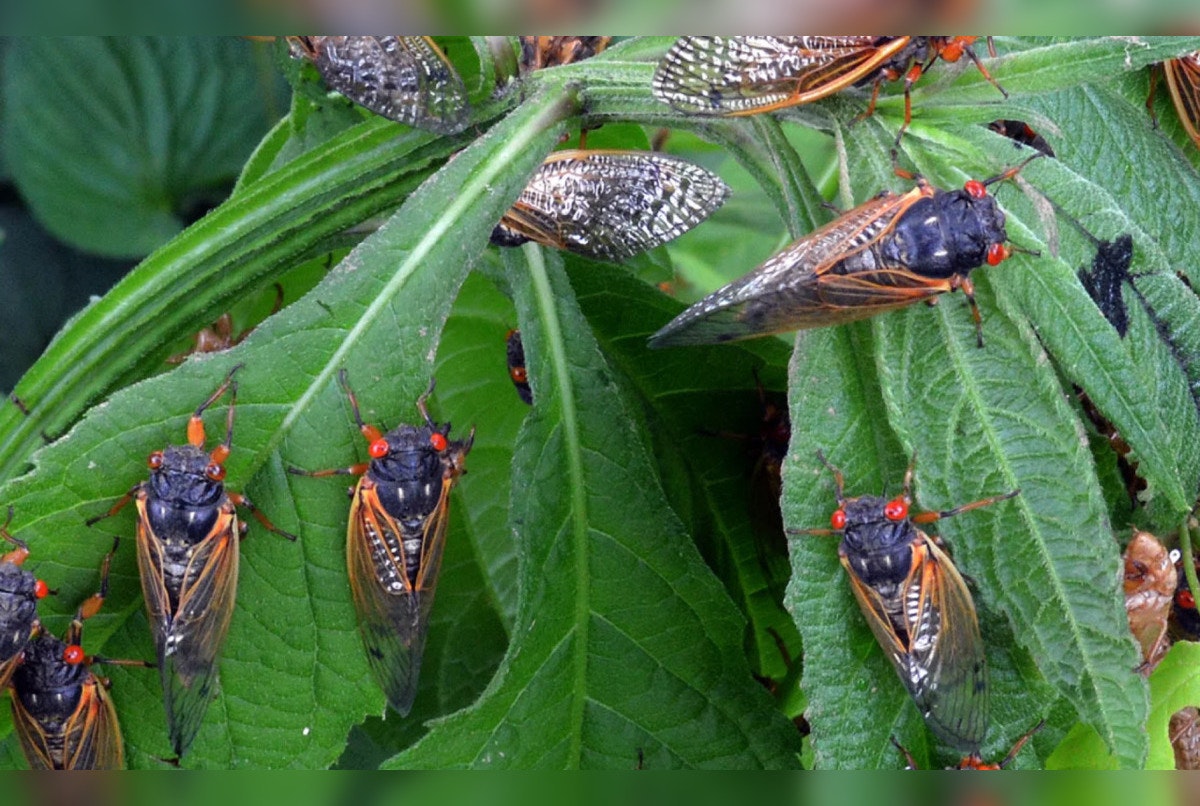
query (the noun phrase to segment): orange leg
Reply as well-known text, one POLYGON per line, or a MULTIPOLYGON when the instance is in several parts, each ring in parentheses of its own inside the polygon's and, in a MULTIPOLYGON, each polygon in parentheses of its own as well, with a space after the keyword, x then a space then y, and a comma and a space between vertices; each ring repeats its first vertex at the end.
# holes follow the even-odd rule
POLYGON ((275 526, 245 495, 226 490, 226 494, 235 505, 244 507, 269 531, 279 535, 293 542, 297 540, 296 536, 275 526))

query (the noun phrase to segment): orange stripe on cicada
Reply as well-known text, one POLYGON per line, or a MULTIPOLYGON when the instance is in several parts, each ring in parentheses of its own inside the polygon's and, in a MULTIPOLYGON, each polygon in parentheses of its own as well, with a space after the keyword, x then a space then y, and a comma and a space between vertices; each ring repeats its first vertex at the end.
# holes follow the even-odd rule
POLYGON ((968 299, 975 322, 979 347, 983 344, 982 325, 969 272, 984 264, 997 266, 1015 251, 1007 243, 1004 214, 986 187, 1014 175, 1027 164, 1029 160, 985 181, 969 180, 961 190, 942 191, 918 177, 916 188, 899 195, 886 191, 787 246, 758 267, 689 307, 650 338, 651 348, 732 341, 786 331, 847 323, 936 298, 943 293, 961 289, 968 299))
POLYGON ((98 612, 107 593, 110 552, 103 560, 99 591, 80 605, 63 640, 39 630, 23 651, 23 659, 12 676, 12 714, 14 727, 26 758, 33 769, 78 770, 119 769, 124 766, 123 741, 114 705, 108 690, 110 683, 92 672, 92 666, 97 663, 148 666, 144 661, 121 661, 86 655, 81 645, 83 622, 98 612))
POLYGON ((530 241, 597 259, 620 262, 674 239, 696 226, 723 204, 730 191, 721 179, 710 171, 678 158, 660 153, 632 151, 567 150, 552 153, 535 173, 514 204, 492 231, 491 242, 499 246, 517 246, 530 241))
POLYGON ((467 94, 463 80, 441 50, 430 37, 419 36, 287 36, 293 55, 311 60, 329 88, 383 117, 411 126, 441 134, 453 134, 465 128, 468 113, 467 94))
POLYGON ((1163 63, 1168 88, 1179 117, 1189 136, 1198 147, 1200 147, 1200 50, 1163 63))
POLYGON ((267 529, 294 541, 294 536, 275 527, 246 496, 224 488, 225 460, 230 456, 237 389, 233 377, 240 364, 230 371, 218 389, 194 411, 187 425, 187 445, 170 445, 149 455, 150 479, 138 483, 107 512, 88 520, 89 525, 118 512, 132 500, 137 509, 137 553, 141 582, 157 653, 170 738, 176 755, 181 757, 196 736, 215 690, 215 665, 227 634, 235 605, 240 540, 246 528, 237 517, 235 506, 244 506, 267 529), (208 453, 202 414, 228 390, 231 397, 227 415, 225 440, 208 453))
POLYGON ((866 116, 872 115, 882 82, 904 80, 905 118, 896 141, 911 122, 911 87, 937 59, 956 63, 964 54, 971 58, 985 78, 1007 96, 976 55, 972 46, 977 36, 892 37, 888 36, 748 36, 740 37, 698 36, 679 38, 661 60, 651 82, 656 98, 685 113, 730 116, 758 114, 816 101, 855 85, 873 84, 873 92, 866 116))
POLYGON ((416 405, 424 423, 417 425, 401 424, 385 434, 362 420, 357 399, 349 384, 345 369, 338 378, 350 402, 354 419, 369 444, 370 461, 342 469, 312 472, 289 467, 291 473, 310 476, 362 475, 353 492, 347 535, 347 563, 352 595, 369 664, 392 708, 406 716, 415 698, 430 612, 433 604, 448 523, 450 491, 464 471, 464 461, 473 444, 474 430, 462 442, 449 439, 450 423, 435 424, 425 404, 434 387, 433 380, 416 405))
POLYGON ((986 734, 989 714, 988 682, 983 645, 973 600, 966 583, 945 551, 918 526, 1014 497, 1018 490, 939 512, 910 513, 913 465, 908 466, 901 494, 891 499, 868 495, 846 498, 843 477, 818 451, 818 457, 834 475, 838 507, 831 517, 831 529, 804 530, 805 534, 840 534, 839 559, 849 576, 852 591, 872 631, 930 729, 944 743, 960 751, 976 755, 986 734))
POLYGON ((6 520, 0 528, 0 538, 12 544, 16 548, 0 556, 0 693, 4 690, 14 670, 21 660, 22 652, 30 640, 40 629, 36 603, 52 592, 44 581, 22 567, 30 552, 26 543, 16 538, 7 530, 13 516, 13 509, 9 506, 6 520))

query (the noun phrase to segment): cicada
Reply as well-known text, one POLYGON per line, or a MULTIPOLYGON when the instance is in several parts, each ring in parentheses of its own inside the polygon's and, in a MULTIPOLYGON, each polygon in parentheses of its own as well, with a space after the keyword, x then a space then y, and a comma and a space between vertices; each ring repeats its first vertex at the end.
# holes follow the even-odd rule
POLYGON ((6 521, 0 528, 0 538, 14 545, 15 549, 0 556, 0 693, 4 690, 15 668, 20 661, 22 652, 33 635, 39 631, 40 625, 37 613, 37 602, 51 593, 46 583, 21 566, 30 554, 27 544, 13 536, 7 529, 13 517, 13 508, 9 507, 6 521))
POLYGON ((1196 51, 1178 58, 1163 62, 1168 88, 1180 119, 1193 142, 1200 148, 1200 51, 1196 51))
POLYGON ((918 176, 916 187, 902 195, 886 191, 787 246, 746 275, 721 288, 689 307, 650 338, 649 347, 719 343, 793 330, 846 323, 933 299, 944 293, 962 289, 972 309, 979 347, 983 345, 982 324, 969 272, 985 263, 996 267, 1014 252, 1006 243, 1005 216, 986 188, 994 183, 1014 176, 1028 161, 986 180, 969 180, 961 190, 943 191, 918 176))
POLYGON ((124 765, 123 742, 115 709, 108 690, 109 682, 96 676, 90 667, 96 663, 146 666, 143 661, 119 661, 86 655, 81 646, 83 622, 99 610, 107 593, 110 552, 103 561, 99 591, 80 605, 63 641, 39 630, 23 651, 23 659, 12 676, 12 715, 14 727, 27 760, 34 769, 71 770, 121 769, 124 765))
MULTIPOLYGON (((180 364, 189 356, 196 353, 207 353, 223 351, 239 344, 256 328, 252 325, 234 336, 232 315, 228 312, 223 314, 211 325, 202 329, 195 334, 193 347, 189 350, 169 357, 167 363, 180 364)), ((269 315, 277 313, 283 305, 283 287, 276 282, 275 286, 276 292, 275 302, 269 315)))
POLYGON ((216 688, 216 662, 233 616, 238 572, 239 542, 245 533, 245 524, 239 521, 235 506, 245 507, 267 529, 293 541, 296 537, 274 526, 245 495, 224 488, 225 462, 231 452, 237 386, 233 378, 241 364, 230 371, 216 391, 194 411, 187 425, 188 445, 169 445, 148 455, 149 479, 138 483, 106 513, 87 520, 89 525, 118 512, 132 500, 137 508, 137 555, 142 588, 157 653, 169 734, 176 756, 182 756, 196 736, 216 688), (230 394, 225 440, 207 453, 204 448, 206 437, 202 414, 228 390, 230 394))
POLYGON ((375 113, 394 121, 440 134, 452 134, 462 130, 467 122, 467 94, 462 78, 429 36, 294 36, 287 38, 293 54, 312 61, 328 87, 375 113))
POLYGON ((891 499, 869 495, 845 498, 843 475, 818 452, 818 457, 834 475, 838 507, 831 517, 831 529, 805 530, 807 534, 840 534, 839 558, 850 579, 852 591, 870 627, 930 729, 945 745, 976 755, 986 734, 989 716, 988 681, 984 651, 973 599, 963 578, 938 542, 916 526, 1013 498, 1018 490, 941 511, 910 515, 912 463, 905 474, 902 493, 891 499))
POLYGON ((541 36, 523 35, 519 37, 521 46, 520 65, 521 74, 541 69, 574 63, 591 57, 605 50, 612 40, 612 36, 541 36))
MULTIPOLYGON (((1044 718, 1018 739, 1010 749, 1006 756, 998 763, 986 762, 976 751, 965 757, 956 765, 946 769, 991 771, 1005 769, 1016 757, 1027 742, 1046 725, 1044 718)), ((893 737, 891 737, 892 744, 903 754, 907 763, 906 769, 913 770, 919 769, 911 753, 893 737)))
POLYGON ((655 97, 681 111, 694 114, 739 116, 769 112, 819 100, 849 87, 872 83, 873 93, 866 115, 873 113, 880 86, 885 81, 905 80, 905 118, 901 134, 911 121, 910 89, 926 69, 939 59, 955 63, 966 53, 989 82, 1007 96, 973 51, 974 36, 891 37, 887 36, 747 36, 741 37, 697 36, 678 38, 660 62, 651 82, 655 97))
POLYGON ((1168 621, 1177 584, 1175 565, 1168 551, 1151 533, 1135 530, 1124 554, 1124 585, 1125 603, 1130 629, 1142 650, 1143 661, 1137 671, 1148 676, 1165 654, 1170 644, 1167 633, 1168 621))
POLYGON ((347 563, 351 589, 368 661, 392 708, 402 715, 409 713, 416 693, 427 628, 439 574, 449 516, 449 495, 464 470, 464 461, 473 444, 474 428, 464 441, 449 440, 450 423, 437 424, 431 418, 425 403, 435 387, 433 381, 416 403, 423 425, 401 424, 385 434, 362 420, 357 399, 343 369, 338 378, 349 400, 354 419, 369 444, 370 461, 345 468, 312 472, 289 467, 291 473, 308 476, 361 475, 353 491, 347 534, 347 563))
POLYGON ((696 226, 723 204, 730 191, 718 176, 705 169, 675 157, 659 153, 631 151, 567 150, 553 153, 540 166, 512 208, 506 212, 491 234, 491 243, 500 246, 518 246, 529 241, 603 260, 620 262, 676 238, 696 226))
POLYGON ((1033 148, 1049 157, 1056 157, 1055 152, 1043 136, 1036 131, 1027 122, 1011 119, 999 119, 989 123, 988 128, 1013 140, 1015 143, 1033 148))
POLYGON ((524 350, 520 330, 512 329, 506 334, 506 357, 509 374, 519 397, 524 403, 532 405, 532 391, 529 383, 524 350))

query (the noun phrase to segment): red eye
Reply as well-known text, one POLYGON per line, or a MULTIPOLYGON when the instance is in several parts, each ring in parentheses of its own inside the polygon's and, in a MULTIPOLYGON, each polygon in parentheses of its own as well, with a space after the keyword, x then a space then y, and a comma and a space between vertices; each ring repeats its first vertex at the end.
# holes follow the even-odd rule
POLYGON ((989 248, 987 258, 987 263, 992 266, 995 266, 1007 259, 1011 254, 1011 250, 1003 244, 992 244, 989 248))
POLYGON ((1176 599, 1177 603, 1182 607, 1186 609, 1195 609, 1196 606, 1193 594, 1188 590, 1183 590, 1178 592, 1176 599))
POLYGON ((448 442, 445 436, 440 433, 434 432, 430 437, 430 444, 436 451, 441 452, 446 450, 448 446, 448 442))
POLYGON ((372 458, 377 459, 381 459, 387 456, 390 449, 388 443, 383 437, 372 442, 369 447, 369 453, 372 458))
POLYGON ((908 511, 908 503, 902 498, 897 498, 888 502, 884 508, 884 513, 886 518, 893 521, 900 521, 907 517, 908 511))
POLYGON ((226 477, 226 470, 221 464, 215 463, 210 463, 206 469, 206 475, 210 480, 220 482, 226 477))
POLYGON ((964 184, 964 189, 972 198, 981 199, 987 195, 986 186, 980 180, 969 180, 964 184))
POLYGON ((62 661, 70 665, 78 665, 84 661, 85 656, 81 646, 77 645, 69 645, 64 648, 62 661))
POLYGON ((37 599, 42 599, 49 595, 49 589, 47 584, 44 580, 38 579, 35 583, 34 594, 37 599))
POLYGON ((843 509, 838 509, 831 515, 831 524, 834 530, 841 530, 845 528, 847 521, 846 513, 843 509))
POLYGON ((162 467, 164 459, 162 451, 155 451, 148 456, 148 465, 151 469, 156 470, 162 467))

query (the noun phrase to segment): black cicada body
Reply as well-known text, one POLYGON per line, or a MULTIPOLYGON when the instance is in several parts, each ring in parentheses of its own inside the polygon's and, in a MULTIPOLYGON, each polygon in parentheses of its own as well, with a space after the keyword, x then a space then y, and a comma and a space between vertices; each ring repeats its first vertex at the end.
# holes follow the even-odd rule
POLYGON ((40 630, 36 602, 50 593, 46 583, 22 567, 29 554, 28 546, 7 531, 14 512, 10 506, 6 521, 0 528, 0 538, 13 544, 16 548, 0 556, 0 693, 4 690, 15 668, 21 661, 22 652, 33 635, 40 630))

